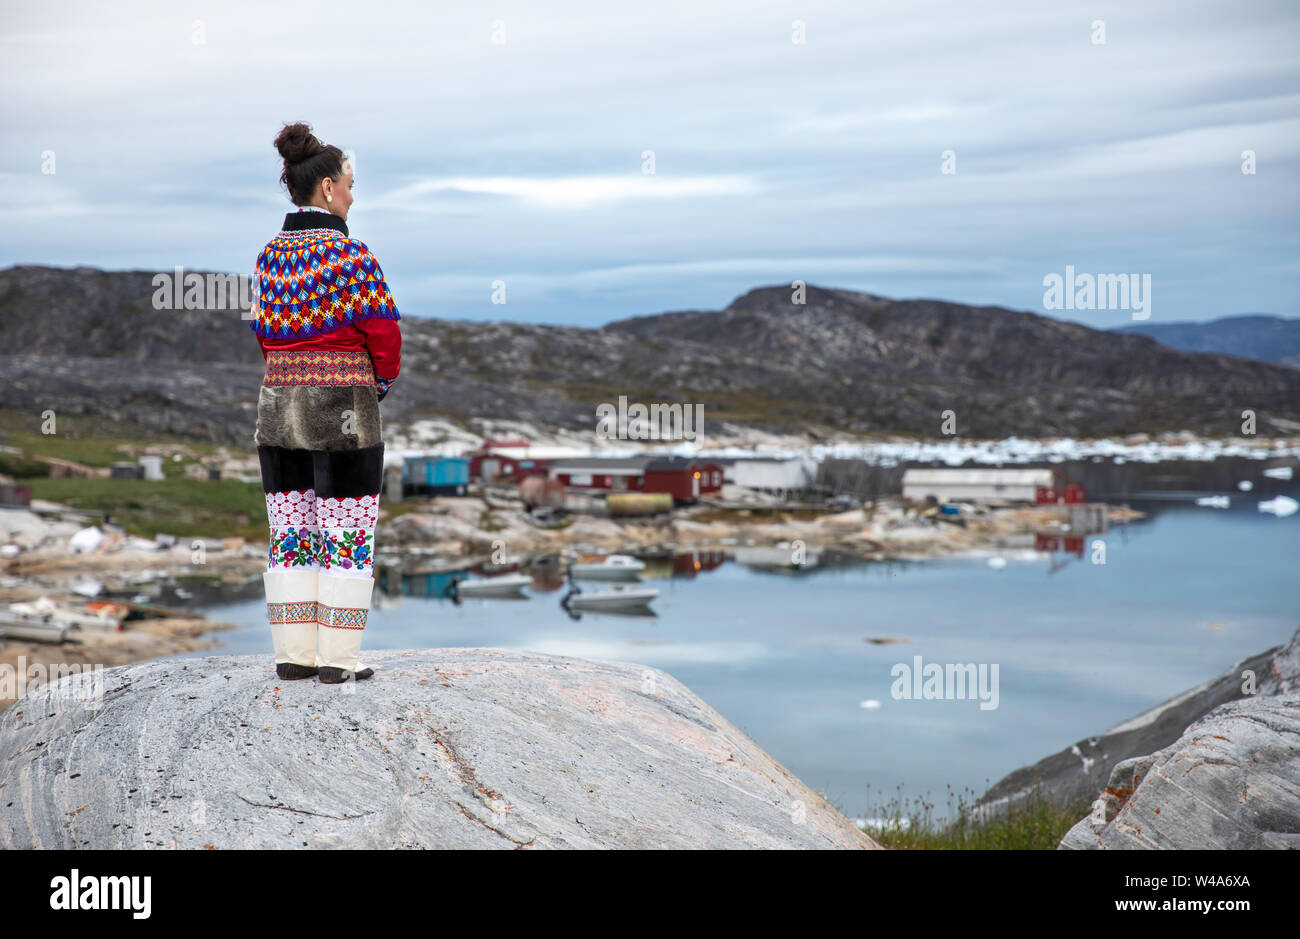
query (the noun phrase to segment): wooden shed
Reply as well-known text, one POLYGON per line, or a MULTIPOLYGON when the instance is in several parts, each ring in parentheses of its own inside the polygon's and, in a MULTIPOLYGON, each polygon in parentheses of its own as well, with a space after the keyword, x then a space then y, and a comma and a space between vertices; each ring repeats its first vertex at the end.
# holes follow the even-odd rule
POLYGON ((441 455, 406 456, 402 468, 402 487, 404 495, 465 495, 469 481, 469 460, 465 458, 441 455))

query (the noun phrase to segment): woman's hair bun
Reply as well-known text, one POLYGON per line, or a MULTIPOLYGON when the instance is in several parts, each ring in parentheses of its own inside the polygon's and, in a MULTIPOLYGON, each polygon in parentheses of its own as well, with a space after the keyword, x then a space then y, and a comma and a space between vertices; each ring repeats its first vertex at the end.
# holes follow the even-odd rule
POLYGON ((322 178, 327 176, 337 181, 343 172, 344 154, 337 146, 325 144, 312 133, 309 125, 300 121, 284 125, 275 138, 275 146, 285 162, 279 179, 286 187, 295 204, 306 205, 310 203, 322 178))
POLYGON ((293 164, 302 162, 321 152, 325 147, 323 143, 313 135, 309 124, 299 122, 285 125, 278 134, 274 142, 277 149, 286 164, 293 164))

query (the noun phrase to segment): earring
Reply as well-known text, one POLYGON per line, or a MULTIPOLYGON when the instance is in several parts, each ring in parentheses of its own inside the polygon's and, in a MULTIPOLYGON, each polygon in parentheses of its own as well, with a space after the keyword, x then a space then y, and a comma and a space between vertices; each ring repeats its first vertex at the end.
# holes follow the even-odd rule
POLYGON ((332 195, 327 195, 327 202, 332 202, 332 195))

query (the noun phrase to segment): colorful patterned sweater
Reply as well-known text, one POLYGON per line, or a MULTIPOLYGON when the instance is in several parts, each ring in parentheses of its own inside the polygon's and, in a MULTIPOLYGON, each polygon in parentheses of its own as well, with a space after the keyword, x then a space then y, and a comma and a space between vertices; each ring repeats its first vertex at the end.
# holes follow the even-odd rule
POLYGON ((270 351, 366 349, 370 353, 381 398, 400 373, 401 334, 399 313, 376 258, 363 242, 350 238, 345 220, 320 210, 289 212, 282 229, 258 255, 254 276, 255 292, 251 327, 258 336, 264 355, 270 351))

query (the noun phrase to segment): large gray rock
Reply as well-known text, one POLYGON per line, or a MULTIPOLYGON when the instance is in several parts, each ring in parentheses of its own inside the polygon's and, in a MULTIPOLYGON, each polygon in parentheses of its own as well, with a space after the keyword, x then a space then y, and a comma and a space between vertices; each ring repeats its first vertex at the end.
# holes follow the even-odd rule
POLYGON ((1059 845, 1065 849, 1221 849, 1300 848, 1300 694, 1289 693, 1227 703, 1192 725, 1175 744, 1149 756, 1127 760, 1115 768, 1096 812, 1073 826, 1059 845))
POLYGON ((279 681, 266 655, 150 661, 107 670, 101 696, 69 693, 66 678, 0 714, 0 846, 7 848, 279 848, 362 847, 493 848, 874 848, 875 843, 708 705, 665 672, 643 666, 492 649, 441 649, 367 654, 376 677, 348 686, 279 681))
POLYGON ((1093 737, 1085 738, 1033 765, 1015 770, 984 792, 971 811, 972 817, 983 818, 1020 806, 1035 792, 1058 805, 1069 805, 1079 801, 1096 799, 1119 766, 1136 758, 1148 756, 1178 741, 1188 726, 1220 706, 1235 700, 1265 697, 1300 688, 1300 629, 1289 642, 1233 664, 1217 677, 1180 694, 1143 713, 1093 737), (1247 672, 1254 676, 1253 693, 1243 677, 1247 672))
MULTIPOLYGON (((1196 701, 1196 691, 1204 689, 1235 681, 1236 700, 1216 706, 1188 725, 1172 743, 1148 754, 1132 755, 1114 764, 1090 814, 1072 827, 1058 847, 1065 849, 1127 848, 1300 848, 1300 632, 1285 645, 1235 666, 1214 682, 1174 699, 1152 714, 1178 713, 1196 701), (1256 675, 1252 693, 1242 695, 1244 668, 1256 675)), ((1126 723, 1140 730, 1151 723, 1145 715, 1126 723)))

